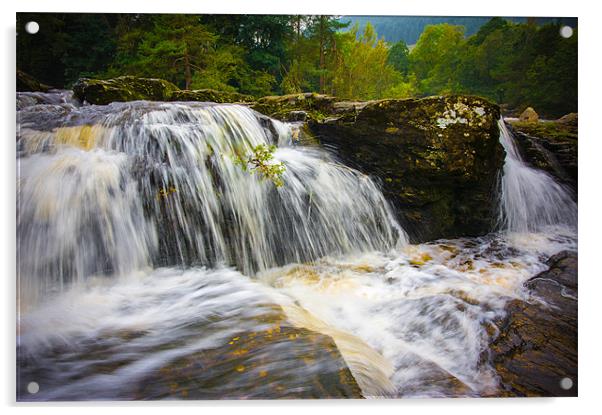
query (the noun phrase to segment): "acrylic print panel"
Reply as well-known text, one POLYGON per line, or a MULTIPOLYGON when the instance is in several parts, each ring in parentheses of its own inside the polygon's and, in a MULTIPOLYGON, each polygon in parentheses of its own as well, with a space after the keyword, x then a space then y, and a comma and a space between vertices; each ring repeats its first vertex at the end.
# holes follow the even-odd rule
POLYGON ((114 14, 20 13, 17 17, 17 219, 18 273, 17 400, 22 401, 105 400, 577 396, 577 18, 114 14))

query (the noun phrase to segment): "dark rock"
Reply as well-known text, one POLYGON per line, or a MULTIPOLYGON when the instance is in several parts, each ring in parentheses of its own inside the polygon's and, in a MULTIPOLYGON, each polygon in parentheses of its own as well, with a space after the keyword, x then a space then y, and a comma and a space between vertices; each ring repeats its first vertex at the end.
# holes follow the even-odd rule
POLYGON ((200 90, 181 90, 173 92, 170 98, 171 101, 190 101, 205 102, 228 103, 246 103, 251 102, 255 99, 248 95, 232 92, 217 91, 212 89, 202 89, 200 90))
POLYGON ((531 290, 532 301, 513 300, 506 306, 506 317, 497 323, 499 334, 492 343, 489 351, 491 361, 499 376, 503 390, 500 395, 509 396, 577 396, 578 391, 577 378, 577 253, 565 251, 554 256, 548 261, 549 269, 530 279, 525 285, 531 290), (563 389, 559 384, 564 377, 572 380, 573 386, 568 390, 563 389))
POLYGON ((438 238, 485 234, 492 229, 496 209, 495 190, 498 180, 498 174, 503 164, 504 152, 499 142, 498 120, 500 115, 498 107, 481 98, 464 96, 450 96, 403 100, 388 100, 359 103, 330 102, 330 116, 310 120, 309 125, 322 144, 336 148, 337 156, 355 168, 380 179, 385 194, 413 241, 424 241, 438 238))
POLYGON ((231 341, 221 347, 187 355, 164 366, 142 381, 136 395, 137 399, 316 399, 362 398, 362 392, 332 339, 328 336, 305 329, 279 325, 274 328, 259 332, 245 332, 233 336, 231 341), (301 377, 291 364, 301 366, 301 377))
POLYGON ((132 76, 124 76, 105 80, 81 78, 73 87, 74 96, 83 102, 87 102, 91 104, 105 105, 114 102, 123 102, 139 100, 164 101, 170 101, 173 93, 180 90, 175 85, 170 82, 160 79, 144 78, 140 78, 132 76))
POLYGON ((17 68, 16 77, 16 90, 20 92, 48 92, 52 87, 49 86, 42 83, 30 75, 18 69, 17 68))
POLYGON ((541 122, 537 124, 520 123, 512 122, 509 126, 516 140, 523 159, 531 165, 547 172, 553 176, 561 183, 571 188, 576 197, 578 186, 578 150, 577 127, 569 121, 565 123, 553 122, 541 122))

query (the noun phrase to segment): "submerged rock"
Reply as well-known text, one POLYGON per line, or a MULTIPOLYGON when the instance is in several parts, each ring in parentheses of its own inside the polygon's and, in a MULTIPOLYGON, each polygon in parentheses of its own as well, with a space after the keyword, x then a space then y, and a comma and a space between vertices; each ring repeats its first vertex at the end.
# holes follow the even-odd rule
POLYGON ((531 291, 532 301, 513 300, 506 306, 506 317, 498 322, 499 334, 490 347, 490 358, 500 378, 502 387, 502 395, 509 396, 577 396, 578 389, 577 380, 577 253, 564 251, 550 258, 548 262, 550 268, 527 281, 526 285, 531 291), (562 388, 561 383, 566 378, 570 379, 572 387, 568 389, 562 388))
POLYGON ((124 76, 106 80, 82 78, 78 80, 73 87, 74 96, 83 102, 87 102, 91 104, 105 105, 114 102, 122 102, 138 100, 165 101, 170 101, 173 93, 179 90, 175 85, 168 81, 160 79, 146 78, 140 78, 132 76, 124 76))
POLYGON ((160 368, 142 382, 136 394, 136 399, 318 399, 363 398, 361 390, 350 371, 332 339, 328 336, 305 329, 279 325, 265 331, 240 333, 232 337, 231 341, 221 347, 191 354, 176 360, 160 368), (309 369, 314 374, 299 376, 295 369, 297 364, 309 369))
POLYGON ((522 122, 537 123, 539 119, 539 115, 537 113, 532 107, 528 107, 521 113, 518 120, 522 122))

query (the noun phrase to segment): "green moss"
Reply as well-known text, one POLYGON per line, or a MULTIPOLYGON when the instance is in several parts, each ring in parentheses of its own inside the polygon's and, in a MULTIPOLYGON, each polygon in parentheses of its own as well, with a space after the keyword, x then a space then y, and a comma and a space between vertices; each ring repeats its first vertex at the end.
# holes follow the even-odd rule
POLYGON ((556 122, 545 122, 531 123, 514 121, 516 122, 509 122, 514 128, 527 134, 532 136, 543 137, 558 141, 568 141, 577 140, 578 136, 578 131, 577 127, 556 122))

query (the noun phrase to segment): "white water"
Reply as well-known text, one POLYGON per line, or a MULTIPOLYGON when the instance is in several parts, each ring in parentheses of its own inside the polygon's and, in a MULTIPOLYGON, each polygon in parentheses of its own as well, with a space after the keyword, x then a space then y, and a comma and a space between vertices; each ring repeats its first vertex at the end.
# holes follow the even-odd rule
MULTIPOLYGON (((188 104, 133 103, 79 108, 67 103, 29 106, 19 113, 19 197, 18 222, 20 301, 18 344, 20 399, 120 399, 185 398, 180 387, 173 390, 162 377, 170 364, 201 352, 210 354, 237 341, 245 333, 271 332, 289 327, 305 328, 331 336, 366 397, 393 396, 480 396, 494 393, 498 383, 483 353, 488 343, 487 325, 501 314, 508 298, 527 298, 521 283, 545 268, 545 259, 563 249, 576 249, 576 235, 567 226, 523 229, 476 238, 408 245, 379 190, 369 178, 332 160, 322 150, 294 146, 291 141, 292 126, 268 120, 243 107, 188 104), (286 164, 285 184, 281 189, 241 170, 230 157, 237 145, 246 150, 259 143, 278 143, 276 158, 286 164), (40 394, 28 396, 23 389, 30 380, 40 383, 40 394), (176 188, 164 198, 157 190, 176 188)), ((237 361, 194 371, 198 397, 281 397, 307 390, 318 374, 337 374, 336 362, 329 353, 316 355, 323 347, 292 339, 276 341, 244 355, 237 361)), ((506 162, 505 175, 526 178, 526 164, 506 162)), ((503 195, 515 199, 512 186, 503 195)))
POLYGON ((577 206, 573 199, 570 191, 557 182, 548 173, 528 166, 522 158, 516 146, 515 140, 501 119, 498 123, 500 130, 500 141, 506 151, 505 164, 503 170, 501 198, 500 221, 503 229, 519 232, 539 231, 549 226, 565 225, 569 228, 575 228, 577 224, 577 206))

